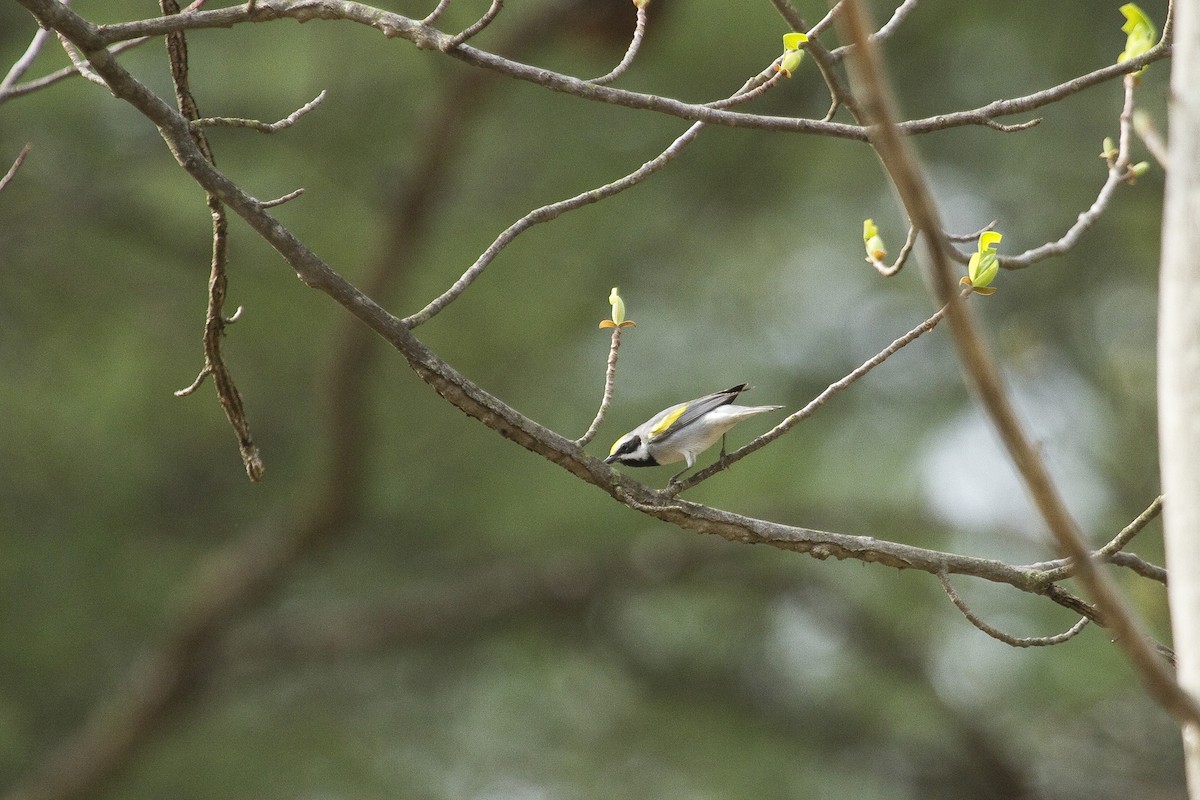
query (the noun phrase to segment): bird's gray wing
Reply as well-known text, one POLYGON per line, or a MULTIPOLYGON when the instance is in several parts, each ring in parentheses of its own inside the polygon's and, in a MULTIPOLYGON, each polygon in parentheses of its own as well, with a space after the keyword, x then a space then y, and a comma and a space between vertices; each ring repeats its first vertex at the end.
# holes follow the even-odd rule
POLYGON ((680 430, 714 409, 732 402, 745 387, 745 383, 723 391, 705 396, 688 402, 666 414, 651 430, 649 437, 650 441, 659 441, 680 430))

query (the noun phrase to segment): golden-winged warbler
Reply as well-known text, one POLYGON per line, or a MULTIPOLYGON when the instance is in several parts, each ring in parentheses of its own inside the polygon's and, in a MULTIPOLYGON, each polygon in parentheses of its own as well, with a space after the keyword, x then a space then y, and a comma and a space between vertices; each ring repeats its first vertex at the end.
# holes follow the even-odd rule
POLYGON ((751 407, 736 405, 732 402, 742 392, 749 388, 745 383, 729 389, 668 407, 617 440, 613 445, 604 463, 617 463, 634 467, 655 466, 685 461, 686 467, 670 479, 672 483, 695 464, 698 456, 712 445, 737 423, 754 415, 780 409, 780 405, 755 406, 751 407))

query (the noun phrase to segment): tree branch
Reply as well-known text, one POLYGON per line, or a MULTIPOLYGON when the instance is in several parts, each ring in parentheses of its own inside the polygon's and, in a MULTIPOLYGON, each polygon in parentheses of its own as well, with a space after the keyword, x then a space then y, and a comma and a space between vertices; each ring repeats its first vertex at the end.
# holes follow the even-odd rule
MULTIPOLYGON (((517 237, 535 225, 550 221, 567 212, 575 210, 608 198, 635 186, 665 167, 681 154, 699 135, 706 125, 702 121, 691 126, 656 157, 644 163, 636 170, 615 181, 587 190, 568 199, 542 206, 528 213, 505 229, 462 275, 454 284, 419 311, 405 318, 403 322, 409 329, 426 323, 464 293, 505 248, 509 246, 517 237)), ((743 101, 778 83, 779 73, 772 74, 770 78, 756 87, 765 72, 752 78, 724 102, 728 104, 743 101)))
MULTIPOLYGON (((405 38, 419 48, 445 51, 453 37, 416 20, 348 0, 262 0, 252 13, 242 6, 185 14, 173 19, 156 18, 96 27, 97 45, 108 45, 134 37, 165 34, 177 30, 224 27, 247 22, 264 22, 285 18, 302 22, 316 19, 343 20, 374 27, 389 37, 405 38)), ((673 99, 612 88, 515 61, 464 45, 448 50, 447 54, 474 66, 585 99, 659 112, 690 120, 734 127, 823 135, 865 142, 867 133, 859 126, 797 118, 729 112, 702 104, 690 104, 673 99)), ((993 118, 1029 111, 1170 56, 1170 45, 1165 39, 1145 54, 1101 69, 1030 96, 994 102, 979 108, 900 123, 901 131, 910 135, 968 125, 987 125, 993 118)))
POLYGON ((955 606, 972 625, 989 636, 1013 647, 1020 648, 1051 646, 1063 643, 1080 633, 1090 620, 1085 616, 1080 618, 1077 622, 1064 632, 1053 636, 1037 637, 1016 637, 1005 633, 985 622, 972 611, 961 598, 945 574, 940 574, 938 577, 945 592, 955 606))
MULTIPOLYGON (((207 203, 212 219, 212 255, 208 293, 208 304, 203 338, 205 359, 204 366, 196 380, 186 389, 176 392, 176 396, 186 396, 196 389, 207 375, 212 375, 219 403, 236 435, 243 464, 251 481, 260 481, 264 473, 264 466, 259 451, 252 438, 242 399, 232 376, 223 360, 221 341, 227 321, 223 310, 227 294, 228 238, 227 234, 228 222, 224 205, 214 193, 207 192, 207 203)), ((190 122, 191 136, 203 158, 210 164, 215 165, 212 150, 201 128, 194 124, 200 118, 198 108, 189 88, 186 37, 181 31, 167 34, 166 40, 173 82, 180 113, 190 122)), ((159 0, 164 16, 177 15, 181 12, 176 0, 159 0)))
POLYGON ((250 128, 263 133, 270 134, 276 133, 292 126, 303 116, 313 110, 325 100, 327 92, 323 89, 313 100, 305 104, 288 116, 273 123, 265 123, 258 120, 240 118, 216 117, 198 118, 192 121, 192 125, 196 128, 211 127, 237 127, 250 128))
POLYGON ((19 153, 3 177, 0 177, 0 191, 3 191, 13 179, 25 160, 31 148, 31 144, 26 144, 19 153))

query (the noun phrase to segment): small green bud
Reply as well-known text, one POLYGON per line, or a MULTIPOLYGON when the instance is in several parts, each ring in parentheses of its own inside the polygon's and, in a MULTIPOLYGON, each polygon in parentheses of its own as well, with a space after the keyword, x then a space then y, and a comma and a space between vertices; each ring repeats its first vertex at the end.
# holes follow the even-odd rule
POLYGON ((867 261, 872 263, 879 262, 886 258, 887 251, 882 239, 879 234, 878 229, 872 219, 868 218, 863 222, 863 239, 867 255, 867 261))
POLYGON ((803 52, 799 47, 808 40, 806 34, 793 32, 784 35, 783 40, 785 50, 780 64, 775 67, 775 71, 783 73, 786 77, 790 78, 803 59, 803 52))
POLYGON ((997 252, 994 245, 1003 239, 1003 235, 994 231, 985 231, 979 238, 977 252, 972 255, 968 267, 968 275, 961 280, 962 284, 970 286, 979 294, 987 295, 995 292, 995 288, 989 286, 999 272, 999 266, 997 252))
POLYGON ((636 324, 632 321, 625 320, 625 304, 618 291, 618 287, 613 287, 610 293, 609 299, 612 315, 611 319, 602 320, 599 324, 599 328, 619 328, 630 327, 636 324))

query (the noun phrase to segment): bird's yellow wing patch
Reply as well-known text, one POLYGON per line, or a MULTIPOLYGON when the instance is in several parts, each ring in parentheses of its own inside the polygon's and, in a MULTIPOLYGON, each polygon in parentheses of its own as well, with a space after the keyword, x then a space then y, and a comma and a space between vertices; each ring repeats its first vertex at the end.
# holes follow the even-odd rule
POLYGON ((685 413, 690 404, 686 403, 673 411, 651 429, 649 433, 650 437, 657 437, 662 435, 673 426, 676 421, 685 413))

